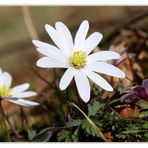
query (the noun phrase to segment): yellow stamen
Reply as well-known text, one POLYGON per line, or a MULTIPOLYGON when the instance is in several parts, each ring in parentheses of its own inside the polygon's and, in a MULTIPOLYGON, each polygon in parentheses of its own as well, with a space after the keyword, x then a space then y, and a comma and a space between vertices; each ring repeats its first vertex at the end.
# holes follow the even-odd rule
POLYGON ((0 96, 3 97, 9 97, 11 95, 12 91, 12 89, 10 87, 7 91, 6 86, 5 84, 1 86, 0 87, 0 96))
POLYGON ((87 57, 86 52, 82 51, 75 51, 73 55, 73 56, 70 57, 70 59, 71 65, 78 69, 84 67, 86 64, 87 60, 86 59, 87 57))

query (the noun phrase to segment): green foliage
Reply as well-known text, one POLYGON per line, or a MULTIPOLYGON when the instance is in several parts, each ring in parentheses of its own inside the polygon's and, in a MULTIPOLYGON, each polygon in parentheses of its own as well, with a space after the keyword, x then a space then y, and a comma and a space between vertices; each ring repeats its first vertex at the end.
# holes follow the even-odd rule
POLYGON ((138 106, 142 109, 148 109, 148 101, 143 101, 139 103, 138 106))
POLYGON ((142 111, 139 116, 140 117, 148 117, 148 111, 142 111))
POLYGON ((73 119, 71 120, 66 123, 66 127, 68 127, 79 126, 81 124, 82 120, 80 119, 73 119))
MULTIPOLYGON (((85 133, 92 136, 97 136, 96 132, 92 126, 88 121, 87 119, 83 119, 81 123, 81 126, 85 133)), ((95 119, 92 119, 93 123, 94 122, 99 128, 101 124, 102 127, 102 123, 95 119)))
POLYGON ((117 91, 119 91, 121 93, 123 89, 123 87, 121 83, 119 83, 117 87, 117 91))
POLYGON ((44 132, 46 133, 36 135, 36 137, 32 140, 35 142, 48 142, 50 139, 52 135, 52 131, 51 130, 49 131, 44 132))
POLYGON ((27 129, 28 139, 30 141, 32 141, 36 135, 36 130, 31 129, 27 129))
POLYGON ((147 131, 144 135, 145 138, 148 138, 148 133, 147 131))
POLYGON ((142 125, 143 128, 148 129, 148 121, 146 122, 142 125))
POLYGON ((74 132, 72 136, 73 142, 78 142, 78 136, 79 128, 77 128, 74 132))
POLYGON ((45 142, 49 141, 52 135, 52 131, 51 128, 46 128, 37 133, 37 131, 33 129, 27 129, 28 136, 28 140, 34 142, 45 142))
POLYGON ((69 130, 62 130, 62 131, 58 133, 58 141, 63 141, 68 142, 72 141, 71 134, 69 130))
POLYGON ((99 111, 101 107, 101 103, 97 101, 94 101, 92 105, 90 104, 88 104, 88 115, 89 117, 92 116, 96 115, 98 111, 99 111))
POLYGON ((95 133, 94 127, 93 129, 89 122, 85 119, 83 119, 82 122, 82 128, 86 133, 91 135, 93 136, 97 135, 95 133))

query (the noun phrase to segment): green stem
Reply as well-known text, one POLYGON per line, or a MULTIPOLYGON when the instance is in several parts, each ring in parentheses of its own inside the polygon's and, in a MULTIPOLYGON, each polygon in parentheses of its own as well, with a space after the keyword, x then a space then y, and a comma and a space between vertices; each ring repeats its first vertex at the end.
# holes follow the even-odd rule
POLYGON ((56 89, 58 99, 60 103, 59 108, 60 106, 60 109, 64 116, 67 114, 64 109, 67 104, 66 103, 65 97, 64 97, 59 89, 56 84, 56 80, 57 76, 55 69, 53 69, 53 78, 52 82, 54 86, 55 91, 56 89))
MULTIPOLYGON (((8 141, 11 142, 11 139, 8 129, 5 119, 2 115, 1 113, 1 118, 3 122, 4 126, 7 136, 8 141)), ((0 110, 1 112, 1 107, 0 110)))

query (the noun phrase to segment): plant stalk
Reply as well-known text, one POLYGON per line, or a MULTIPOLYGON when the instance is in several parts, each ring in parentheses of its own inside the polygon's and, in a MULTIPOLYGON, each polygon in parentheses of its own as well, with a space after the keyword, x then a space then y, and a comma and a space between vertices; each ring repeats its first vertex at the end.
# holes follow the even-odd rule
POLYGON ((0 99, 0 111, 2 116, 7 122, 10 128, 17 138, 21 138, 21 137, 14 127, 13 126, 9 119, 7 115, 3 109, 2 104, 0 99))

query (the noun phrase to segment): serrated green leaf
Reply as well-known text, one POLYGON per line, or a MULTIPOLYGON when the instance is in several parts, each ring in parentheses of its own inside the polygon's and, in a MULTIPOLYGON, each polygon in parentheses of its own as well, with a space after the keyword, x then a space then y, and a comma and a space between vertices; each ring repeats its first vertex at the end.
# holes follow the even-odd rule
POLYGON ((148 122, 147 122, 141 126, 144 127, 142 128, 148 129, 148 122))
POLYGON ((99 110, 100 110, 101 106, 101 105, 98 101, 94 101, 93 104, 94 105, 90 105, 89 103, 88 108, 88 115, 89 117, 92 116, 96 115, 99 110))
POLYGON ((95 117, 91 117, 91 119, 99 128, 102 127, 103 127, 103 125, 101 121, 96 117, 94 116, 95 117))
POLYGON ((70 131, 64 130, 62 130, 62 131, 58 133, 58 141, 60 141, 71 142, 71 135, 70 131))
POLYGON ((78 142, 78 134, 79 128, 77 128, 72 136, 73 142, 78 142))
POLYGON ((66 123, 67 128, 68 127, 79 126, 81 123, 81 119, 73 119, 69 121, 66 123))
POLYGON ((32 129, 27 129, 28 138, 31 142, 32 141, 36 134, 36 131, 32 129))
POLYGON ((86 119, 83 119, 82 122, 82 129, 88 134, 94 136, 96 136, 96 133, 94 129, 86 119))
POLYGON ((90 131, 91 133, 90 126, 89 122, 85 119, 83 119, 82 122, 82 130, 83 128, 85 132, 89 134, 91 134, 90 131))
POLYGON ((94 129, 96 135, 100 137, 105 141, 107 142, 108 141, 105 137, 104 135, 100 129, 101 128, 98 128, 94 122, 80 109, 75 103, 71 103, 71 105, 78 109, 84 116, 85 118, 93 129, 94 129))

